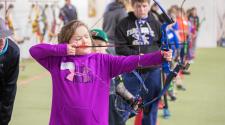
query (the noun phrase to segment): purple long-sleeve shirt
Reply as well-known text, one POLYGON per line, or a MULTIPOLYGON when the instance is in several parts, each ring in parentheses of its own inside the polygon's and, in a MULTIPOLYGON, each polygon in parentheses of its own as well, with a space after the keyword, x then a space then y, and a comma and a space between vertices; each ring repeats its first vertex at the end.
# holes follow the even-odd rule
POLYGON ((50 72, 52 77, 53 89, 52 104, 50 121, 49 125, 108 125, 108 120, 109 92, 110 82, 111 78, 126 72, 130 72, 139 66, 144 66, 159 65, 162 61, 162 56, 160 51, 155 52, 150 54, 146 54, 141 56, 114 56, 106 54, 98 54, 96 53, 84 55, 71 56, 67 56, 67 45, 65 44, 52 45, 46 44, 40 44, 32 47, 30 50, 32 57, 50 72))

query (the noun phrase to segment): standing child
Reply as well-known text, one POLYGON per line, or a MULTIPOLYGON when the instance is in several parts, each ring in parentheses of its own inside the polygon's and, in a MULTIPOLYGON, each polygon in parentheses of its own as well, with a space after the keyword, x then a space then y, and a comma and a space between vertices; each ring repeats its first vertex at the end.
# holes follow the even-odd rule
POLYGON ((80 21, 74 20, 64 26, 59 34, 58 39, 59 45, 41 44, 33 46, 30 50, 32 57, 51 73, 53 86, 53 92, 51 114, 49 125, 108 125, 109 86, 110 86, 110 79, 124 72, 129 72, 139 66, 148 66, 161 64, 163 56, 166 60, 171 60, 171 52, 158 51, 153 53, 140 56, 114 56, 106 54, 92 53, 92 47, 88 47, 92 45, 92 40, 86 25, 80 21))
MULTIPOLYGON (((121 103, 122 104, 125 102, 129 103, 130 105, 133 109, 137 108, 139 103, 142 103, 138 100, 141 98, 135 98, 124 86, 122 82, 122 77, 120 74, 119 76, 112 78, 110 85, 109 104, 109 125, 125 125, 125 124, 127 117, 124 116, 129 116, 129 114, 125 114, 124 109, 124 107, 121 107, 121 103)), ((103 54, 110 53, 111 52, 107 52, 107 46, 109 41, 108 36, 103 30, 97 29, 93 29, 92 28, 91 33, 93 40, 93 45, 96 46, 95 51, 95 52, 100 53, 105 53, 103 54), (101 46, 102 47, 97 47, 97 46, 101 46), (104 46, 106 47, 103 47, 104 46)))
POLYGON ((0 20, 0 125, 8 125, 11 119, 11 116, 13 111, 14 101, 16 96, 17 86, 17 81, 19 73, 19 67, 20 51, 18 46, 16 45, 14 40, 9 37, 13 35, 12 31, 11 31, 6 27, 5 22, 1 17, 0 20))
POLYGON ((96 53, 101 53, 105 54, 109 53, 107 51, 107 45, 109 45, 108 42, 109 40, 107 35, 103 30, 97 29, 93 29, 89 32, 91 32, 91 35, 93 39, 93 45, 96 46, 103 46, 101 47, 95 47, 94 50, 96 53))
MULTIPOLYGON (((114 42, 118 46, 123 46, 115 49, 117 55, 124 55, 126 56, 147 54, 148 53, 154 53, 160 50, 162 33, 161 32, 161 26, 159 22, 153 16, 150 11, 150 2, 153 0, 131 0, 131 4, 133 8, 133 11, 129 12, 127 17, 121 20, 117 26, 115 33, 118 40, 114 42)), ((126 73, 122 75, 123 77, 125 87, 134 95, 140 95, 146 97, 143 99, 144 103, 145 103, 150 101, 159 95, 161 90, 161 67, 153 66, 149 67, 138 67, 132 72, 126 73), (144 84, 149 92, 147 93, 139 90, 140 84, 144 84)), ((156 125, 158 110, 158 102, 160 101, 155 101, 154 103, 145 107, 143 111, 144 115, 143 114, 142 125, 156 125)))

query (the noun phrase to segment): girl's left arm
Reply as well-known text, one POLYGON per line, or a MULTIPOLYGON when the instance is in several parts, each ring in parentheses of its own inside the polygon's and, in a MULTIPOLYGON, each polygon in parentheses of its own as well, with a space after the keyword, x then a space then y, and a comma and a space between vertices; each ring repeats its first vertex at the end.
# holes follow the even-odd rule
POLYGON ((66 56, 67 54, 67 45, 65 44, 59 44, 55 45, 47 44, 37 44, 39 45, 32 46, 29 51, 30 51, 31 56, 44 67, 48 70, 50 69, 51 64, 51 60, 53 57, 66 56))

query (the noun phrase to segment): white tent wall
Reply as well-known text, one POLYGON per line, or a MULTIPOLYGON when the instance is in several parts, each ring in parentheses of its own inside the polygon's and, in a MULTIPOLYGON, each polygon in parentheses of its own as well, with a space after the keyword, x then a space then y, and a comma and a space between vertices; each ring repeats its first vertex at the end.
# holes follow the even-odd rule
MULTIPOLYGON (((8 2, 7 5, 12 4, 14 4, 14 10, 13 12, 14 26, 16 30, 16 34, 19 36, 31 36, 32 34, 32 29, 30 23, 28 23, 28 18, 29 14, 31 11, 31 5, 32 3, 27 0, 15 0, 15 2, 8 2)), ((26 44, 19 45, 21 52, 21 58, 29 58, 30 56, 29 52, 29 48, 37 42, 32 39, 28 40, 30 41, 26 41, 26 44)))
POLYGON ((217 40, 221 40, 219 39, 224 38, 225 40, 225 0, 217 0, 216 5, 216 19, 217 19, 216 23, 217 21, 216 25, 218 26, 216 26, 217 30, 217 40))
MULTIPOLYGON (((88 18, 88 0, 72 0, 74 5, 75 5, 78 13, 78 16, 79 20, 83 21, 84 22, 89 26, 90 18, 88 18)), ((60 4, 62 6, 65 4, 60 4)), ((64 1, 62 0, 61 0, 59 1, 64 1)))

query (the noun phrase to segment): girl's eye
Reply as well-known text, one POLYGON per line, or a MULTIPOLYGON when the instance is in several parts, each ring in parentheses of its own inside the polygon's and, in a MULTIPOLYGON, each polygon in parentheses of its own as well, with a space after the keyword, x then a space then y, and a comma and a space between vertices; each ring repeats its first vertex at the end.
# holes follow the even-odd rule
POLYGON ((78 41, 82 39, 81 37, 77 37, 73 39, 76 41, 78 41))
POLYGON ((80 39, 82 38, 78 38, 74 40, 79 41, 82 40, 80 39))

